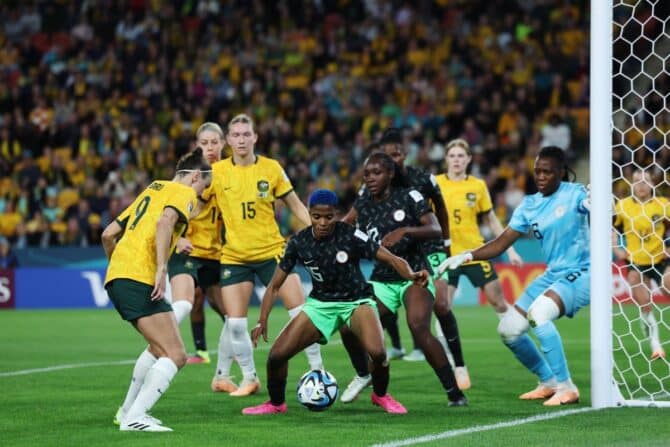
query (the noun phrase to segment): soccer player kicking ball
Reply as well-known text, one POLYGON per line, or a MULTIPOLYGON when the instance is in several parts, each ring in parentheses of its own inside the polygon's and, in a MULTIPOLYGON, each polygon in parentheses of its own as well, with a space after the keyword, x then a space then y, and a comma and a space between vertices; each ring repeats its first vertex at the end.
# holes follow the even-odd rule
POLYGON ((311 194, 308 204, 312 225, 301 231, 291 239, 263 297, 258 323, 252 332, 252 339, 255 347, 260 336, 267 342, 267 319, 282 284, 298 262, 302 263, 312 277, 313 288, 301 312, 289 322, 273 344, 267 360, 268 389, 271 400, 259 405, 242 409, 244 415, 260 415, 286 412, 285 392, 289 359, 314 342, 325 344, 341 325, 349 325, 369 355, 373 389, 371 396, 372 403, 381 407, 388 413, 404 414, 408 411, 387 392, 389 380, 389 364, 386 359, 383 334, 371 285, 366 282, 359 264, 361 258, 376 259, 389 265, 403 278, 424 287, 430 277, 426 269, 415 273, 406 261, 394 255, 376 243, 364 233, 345 223, 336 221, 337 197, 331 190, 316 190, 311 194))
POLYGON ((590 262, 588 217, 590 206, 587 190, 583 185, 566 182, 567 174, 572 171, 567 167, 563 150, 557 147, 550 146, 541 149, 535 161, 534 178, 539 192, 525 197, 520 206, 514 211, 508 227, 495 239, 470 252, 465 252, 449 258, 439 267, 439 272, 457 268, 462 264, 476 260, 487 260, 499 256, 524 234, 531 232, 540 243, 547 270, 530 284, 515 304, 516 312, 507 312, 499 323, 498 330, 505 344, 523 365, 539 377, 540 382, 537 388, 521 395, 519 399, 546 399, 544 406, 556 406, 579 402, 579 391, 571 380, 560 334, 553 321, 563 316, 573 317, 579 309, 590 303, 590 262), (539 341, 543 355, 527 333, 531 326, 539 341))
POLYGON ((172 181, 153 181, 119 217, 105 228, 102 235, 103 246, 109 262, 105 283, 105 287, 112 302, 123 319, 130 322, 136 330, 140 332, 150 346, 136 360, 130 385, 124 402, 118 414, 121 431, 151 431, 156 432, 173 431, 158 420, 147 414, 168 388, 173 378, 186 361, 186 354, 172 307, 164 298, 168 257, 178 237, 184 233, 190 218, 196 214, 197 198, 212 180, 210 166, 203 157, 203 151, 199 148, 181 158, 176 167, 176 175, 172 181))

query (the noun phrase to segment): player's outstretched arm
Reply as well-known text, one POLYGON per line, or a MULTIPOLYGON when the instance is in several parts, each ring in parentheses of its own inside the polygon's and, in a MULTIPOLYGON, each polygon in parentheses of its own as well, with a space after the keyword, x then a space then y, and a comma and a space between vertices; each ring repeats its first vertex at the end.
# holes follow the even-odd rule
POLYGON ((376 256, 377 259, 391 266, 405 279, 410 280, 423 287, 427 284, 429 278, 429 274, 425 269, 418 272, 414 272, 410 265, 409 265, 405 259, 396 256, 384 247, 380 246, 376 256))
POLYGON ((354 225, 357 219, 357 212, 355 208, 351 206, 351 208, 341 219, 341 221, 347 223, 351 225, 354 225))
POLYGON ((254 347, 257 347, 258 339, 262 334, 264 342, 268 342, 267 331, 267 321, 279 291, 289 273, 277 266, 270 282, 268 285, 262 298, 259 319, 256 326, 252 330, 251 336, 254 347))
POLYGON ((101 236, 102 243, 107 259, 111 259, 111 257, 116 245, 116 241, 123 231, 123 229, 119 223, 115 219, 105 228, 101 236))
POLYGON ((289 208, 294 215, 299 218, 303 225, 303 228, 311 225, 311 220, 307 208, 294 191, 292 191, 282 198, 282 199, 289 208))
MULTIPOLYGON (((483 215, 483 219, 484 223, 488 225, 491 229, 494 235, 494 236, 498 237, 503 233, 504 229, 493 209, 483 215)), ((509 260, 511 264, 519 266, 523 265, 523 261, 512 245, 506 250, 509 260)))

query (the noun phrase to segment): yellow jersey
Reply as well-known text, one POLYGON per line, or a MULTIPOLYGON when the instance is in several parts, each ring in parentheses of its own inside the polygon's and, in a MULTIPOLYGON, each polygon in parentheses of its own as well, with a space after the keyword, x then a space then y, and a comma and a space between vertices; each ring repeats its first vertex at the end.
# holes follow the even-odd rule
POLYGON ((274 211, 274 203, 276 199, 281 198, 293 191, 292 185, 284 171, 277 161, 257 155, 255 163, 247 166, 235 165, 231 156, 212 165, 213 175, 212 188, 216 198, 216 202, 221 213, 226 234, 226 242, 222 248, 220 262, 224 264, 243 264, 264 261, 281 256, 285 242, 277 224, 274 211))
POLYGON ((670 203, 666 197, 655 197, 643 203, 632 197, 627 197, 617 202, 615 209, 616 216, 614 225, 623 228, 623 233, 626 238, 627 249, 631 263, 648 266, 664 260, 664 242, 663 238, 667 227, 667 221, 670 217, 670 203))
POLYGON ((193 244, 193 249, 189 255, 194 257, 218 261, 220 259, 222 246, 222 225, 221 214, 214 198, 210 195, 208 200, 201 204, 202 208, 198 215, 189 221, 189 226, 185 237, 193 244))
POLYGON ((124 232, 113 251, 106 274, 105 284, 114 279, 121 278, 133 280, 153 286, 157 269, 155 240, 157 223, 165 208, 169 207, 174 209, 179 216, 171 242, 170 253, 174 248, 178 238, 186 232, 190 215, 196 207, 197 197, 194 188, 170 181, 154 181, 117 218, 117 222, 124 228, 124 232))
MULTIPOLYGON (((478 215, 488 213, 493 207, 488 189, 484 181, 469 175, 463 180, 458 181, 450 180, 446 174, 441 174, 436 177, 449 217, 449 227, 451 243, 451 254, 453 255, 477 248, 485 242, 479 228, 478 215)), ((481 261, 476 261, 472 263, 481 263, 481 261)))

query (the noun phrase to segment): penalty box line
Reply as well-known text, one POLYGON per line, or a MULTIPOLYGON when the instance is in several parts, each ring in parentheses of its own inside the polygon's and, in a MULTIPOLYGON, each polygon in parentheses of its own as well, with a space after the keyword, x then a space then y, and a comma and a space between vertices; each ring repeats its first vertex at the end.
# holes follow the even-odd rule
POLYGON ((440 433, 409 438, 402 440, 397 440, 384 443, 375 444, 370 447, 397 447, 414 445, 476 433, 523 425, 531 423, 555 419, 576 414, 594 411, 598 409, 589 407, 583 408, 546 413, 524 418, 491 424, 475 426, 459 429, 451 430, 440 433))

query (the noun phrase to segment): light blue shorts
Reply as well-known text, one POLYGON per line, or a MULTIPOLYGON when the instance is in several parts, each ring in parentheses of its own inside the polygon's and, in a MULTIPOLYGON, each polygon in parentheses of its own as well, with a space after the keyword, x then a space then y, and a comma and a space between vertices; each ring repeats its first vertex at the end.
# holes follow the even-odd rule
POLYGON ((582 307, 587 306, 590 302, 590 270, 587 266, 586 268, 576 269, 572 271, 566 271, 559 273, 546 272, 534 280, 526 289, 522 295, 515 304, 527 312, 532 303, 547 290, 551 290, 559 295, 564 305, 566 316, 572 318, 582 307))

